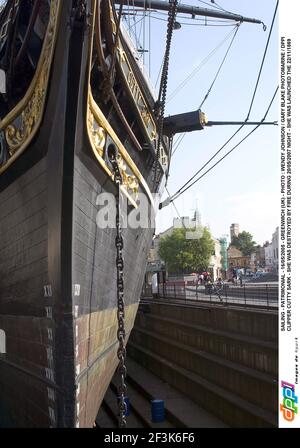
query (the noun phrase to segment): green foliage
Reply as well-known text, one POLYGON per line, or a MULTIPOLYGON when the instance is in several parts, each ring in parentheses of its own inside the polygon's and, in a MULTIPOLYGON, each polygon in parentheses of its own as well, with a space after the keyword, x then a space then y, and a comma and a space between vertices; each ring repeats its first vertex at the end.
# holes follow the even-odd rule
POLYGON ((253 242, 253 237, 249 232, 243 231, 237 236, 233 236, 232 240, 231 245, 237 248, 241 251, 244 256, 248 256, 255 251, 256 246, 256 242, 254 240, 253 242))
POLYGON ((197 272, 207 270, 211 256, 214 251, 214 243, 211 237, 211 235, 208 229, 204 228, 201 238, 195 239, 186 239, 186 232, 195 232, 195 229, 179 228, 181 229, 174 229, 172 234, 161 239, 159 245, 159 255, 161 259, 165 261, 168 271, 171 273, 186 271, 193 271, 197 272))

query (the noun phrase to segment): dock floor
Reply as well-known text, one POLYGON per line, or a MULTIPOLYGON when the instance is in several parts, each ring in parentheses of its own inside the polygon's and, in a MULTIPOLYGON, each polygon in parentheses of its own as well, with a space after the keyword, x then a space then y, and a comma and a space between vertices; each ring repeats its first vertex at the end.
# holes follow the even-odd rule
MULTIPOLYGON (((127 428, 134 428, 143 427, 162 428, 174 427, 181 428, 224 428, 228 426, 220 420, 202 408, 187 397, 138 364, 128 357, 126 363, 128 371, 127 377, 128 393, 130 404, 130 414, 127 418, 127 428), (164 399, 166 420, 161 423, 153 423, 151 420, 151 399, 164 399)), ((103 428, 117 427, 117 403, 116 394, 118 382, 118 376, 116 373, 106 395, 102 406, 99 411, 96 422, 97 426, 103 428)))

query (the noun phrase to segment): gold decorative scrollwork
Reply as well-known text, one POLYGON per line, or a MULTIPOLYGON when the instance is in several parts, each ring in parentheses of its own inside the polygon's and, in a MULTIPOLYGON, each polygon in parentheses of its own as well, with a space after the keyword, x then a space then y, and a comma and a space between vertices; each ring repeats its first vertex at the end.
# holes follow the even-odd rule
MULTIPOLYGON (((87 132, 92 149, 99 164, 112 180, 114 176, 109 163, 105 160, 105 150, 108 140, 113 141, 117 149, 117 160, 122 178, 122 184, 121 188, 123 192, 128 198, 134 206, 137 206, 136 202, 140 186, 147 195, 152 206, 155 206, 153 197, 147 183, 136 165, 131 158, 129 154, 116 133, 100 108, 93 97, 90 82, 89 80, 88 89, 88 95, 86 119, 87 132)), ((93 44, 95 32, 95 24, 96 4, 94 4, 93 13, 93 23, 90 29, 90 45, 89 47, 90 71, 91 74, 92 54, 93 44)))
MULTIPOLYGON (((89 137, 94 149, 104 162, 104 151, 106 143, 107 137, 107 133, 104 128, 100 126, 92 111, 90 103, 88 106, 88 113, 87 117, 88 131, 89 137)), ((139 189, 139 184, 137 178, 132 174, 128 174, 127 171, 128 167, 119 153, 117 157, 117 162, 119 167, 122 178, 122 183, 125 189, 131 193, 134 197, 136 199, 139 189)))
POLYGON ((92 143, 100 157, 103 157, 103 154, 106 141, 106 134, 104 128, 100 126, 99 125, 95 119, 94 114, 93 114, 89 103, 88 106, 88 118, 87 116, 88 124, 88 130, 92 143))
MULTIPOLYGON (((118 153, 117 160, 122 178, 122 189, 131 200, 131 201, 135 203, 139 190, 139 178, 145 189, 147 185, 140 173, 116 135, 108 121, 106 119, 94 100, 90 90, 89 97, 89 102, 87 108, 87 128, 89 139, 95 155, 97 159, 108 175, 112 178, 113 174, 109 165, 105 162, 104 153, 108 135, 114 142, 118 149, 118 153)), ((150 191, 149 192, 148 192, 152 198, 150 191)))
POLYGON ((49 21, 40 58, 36 72, 29 88, 24 98, 17 105, 0 123, 0 130, 4 131, 10 157, 2 167, 0 165, 0 174, 27 148, 38 130, 41 123, 44 109, 50 72, 55 46, 61 2, 60 0, 51 0, 49 21))
POLYGON ((114 16, 112 6, 110 2, 109 7, 110 13, 110 17, 112 25, 113 34, 115 35, 117 31, 117 28, 116 23, 114 19, 114 16))
POLYGON ((123 183, 126 189, 133 193, 136 197, 137 196, 139 189, 139 184, 136 177, 127 173, 127 167, 124 161, 120 155, 118 155, 117 160, 123 183))
POLYGON ((40 115, 43 104, 43 97, 45 93, 43 83, 39 80, 34 93, 23 111, 19 120, 17 120, 21 123, 15 123, 7 126, 5 133, 7 144, 8 142, 10 156, 13 156, 20 147, 28 138, 34 130, 35 125, 37 122, 40 115))

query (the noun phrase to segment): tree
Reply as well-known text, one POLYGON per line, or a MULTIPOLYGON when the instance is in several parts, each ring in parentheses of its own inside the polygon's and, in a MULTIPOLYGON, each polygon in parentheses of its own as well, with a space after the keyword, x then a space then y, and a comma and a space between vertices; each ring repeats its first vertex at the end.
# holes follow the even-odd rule
POLYGON ((186 271, 194 271, 199 272, 207 269, 212 255, 214 251, 214 242, 208 229, 204 228, 201 238, 193 239, 187 239, 185 234, 189 231, 194 233, 194 229, 179 228, 173 230, 172 234, 162 238, 159 244, 159 256, 167 264, 168 271, 172 273, 186 271))
POLYGON ((254 240, 253 242, 253 237, 249 232, 243 231, 237 236, 233 236, 232 240, 231 245, 237 248, 241 251, 244 256, 248 256, 255 251, 256 246, 256 242, 254 240))

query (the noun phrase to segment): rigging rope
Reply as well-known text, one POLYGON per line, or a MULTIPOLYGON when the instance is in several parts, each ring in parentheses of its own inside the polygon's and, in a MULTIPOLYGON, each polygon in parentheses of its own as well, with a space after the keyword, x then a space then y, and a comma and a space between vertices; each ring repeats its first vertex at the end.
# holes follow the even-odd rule
POLYGON ((211 3, 214 3, 209 5, 212 6, 213 6, 217 8, 217 9, 226 13, 229 13, 230 15, 231 12, 225 9, 214 0, 214 1, 211 0, 211 3))
POLYGON ((215 76, 204 98, 199 107, 200 110, 207 99, 218 77, 227 57, 233 43, 236 37, 237 33, 239 29, 240 24, 237 24, 236 27, 233 37, 226 52, 218 70, 217 71, 215 76))
POLYGON ((143 31, 143 38, 142 53, 143 67, 145 64, 145 26, 146 18, 147 14, 145 6, 145 0, 144 1, 145 21, 144 19, 142 23, 143 31))
MULTIPOLYGON (((185 187, 213 160, 220 152, 241 130, 245 124, 242 124, 217 152, 189 179, 171 198, 179 197, 178 194, 182 194, 190 187, 186 188, 185 187)), ((272 23, 269 33, 259 72, 256 84, 252 98, 248 112, 245 122, 248 121, 251 111, 256 94, 258 85, 264 64, 267 51, 269 43, 273 28, 274 22, 276 16, 278 5, 278 0, 277 2, 273 16, 272 23)), ((184 133, 182 138, 173 151, 173 156, 179 145, 182 141, 185 135, 184 133)), ((211 170, 209 169, 205 174, 211 170)), ((226 155, 229 155, 231 151, 226 155)), ((194 185, 195 181, 191 186, 194 185)), ((256 126, 255 130, 258 128, 256 126)), ((222 158, 220 161, 224 159, 222 158)), ((214 164, 212 168, 215 166, 214 164)))
MULTIPOLYGON (((277 87, 273 96, 270 102, 266 112, 263 118, 259 124, 253 129, 229 151, 220 159, 213 165, 204 173, 199 177, 191 184, 189 185, 184 189, 181 188, 179 194, 174 194, 170 199, 171 203, 180 197, 180 196, 194 185, 213 169, 215 167, 229 155, 242 143, 253 133, 260 127, 265 120, 272 104, 276 96, 279 87, 277 85, 277 87)), ((208 162, 198 171, 198 174, 201 170, 202 171, 207 164, 208 162)), ((244 125, 240 126, 243 127, 244 125)), ((214 155, 213 158, 215 157, 214 155)))
POLYGON ((157 78, 155 84, 155 88, 156 88, 161 75, 163 65, 163 61, 162 61, 159 72, 157 76, 157 78))
MULTIPOLYGON (((227 57, 232 45, 235 38, 239 29, 240 24, 237 24, 236 27, 234 34, 230 43, 223 58, 214 78, 204 98, 199 106, 199 109, 201 109, 204 103, 207 99, 218 77, 227 57)), ((186 136, 186 132, 179 137, 179 138, 176 143, 176 145, 173 151, 172 155, 174 155, 177 150, 182 142, 185 136, 186 136)))
POLYGON ((149 54, 148 52, 149 57, 149 61, 148 63, 149 65, 148 70, 150 80, 151 78, 151 0, 150 1, 150 7, 148 15, 149 18, 148 23, 148 31, 149 49, 149 54))
MULTIPOLYGON (((174 201, 171 201, 171 203, 173 206, 176 212, 179 219, 182 220, 182 224, 185 229, 186 227, 184 221, 180 215, 180 214, 174 201)), ((167 187, 166 186, 166 190, 169 197, 171 200, 171 196, 169 191, 167 187)))
POLYGON ((177 194, 181 192, 200 172, 220 153, 224 148, 240 131, 244 126, 244 124, 242 124, 234 133, 221 147, 195 174, 173 195, 173 197, 177 196, 177 194))
MULTIPOLYGON (((133 27, 131 27, 129 29, 129 34, 131 30, 131 28, 133 28, 134 35, 135 41, 135 45, 136 49, 138 45, 137 30, 137 23, 139 23, 139 20, 138 22, 136 21, 137 13, 133 14, 133 27)), ((134 3, 133 1, 133 5, 134 7, 134 3)))
POLYGON ((275 9, 273 16, 272 22, 269 33, 266 45, 260 68, 255 87, 254 91, 249 110, 246 120, 246 122, 249 118, 252 108, 254 100, 256 95, 257 89, 264 64, 266 55, 268 48, 270 39, 272 32, 275 19, 278 7, 279 1, 277 0, 276 6, 275 9))
POLYGON ((167 103, 169 103, 180 91, 203 67, 207 64, 210 59, 222 46, 230 37, 234 32, 234 35, 228 48, 227 52, 227 54, 229 50, 236 35, 237 30, 234 29, 229 32, 221 42, 202 60, 199 65, 195 67, 192 71, 174 90, 169 96, 167 103))
MULTIPOLYGON (((228 19, 210 18, 201 18, 187 17, 184 15, 177 14, 177 18, 182 19, 188 20, 190 22, 182 22, 180 19, 180 24, 190 25, 194 24, 194 26, 204 26, 204 24, 213 24, 218 23, 223 24, 229 26, 234 26, 236 25, 231 22, 233 21, 228 19), (200 22, 199 24, 195 23, 193 22, 200 22)), ((157 14, 152 18, 163 21, 168 21, 168 20, 164 18, 165 14, 166 13, 155 10, 152 10, 153 14, 157 14), (157 15, 163 16, 164 17, 157 17, 157 15)))
POLYGON ((207 6, 214 8, 218 10, 221 10, 226 11, 215 3, 217 2, 213 2, 209 3, 201 0, 198 0, 198 2, 206 5, 207 6))
POLYGON ((167 91, 168 75, 169 63, 171 44, 174 27, 178 4, 178 0, 169 0, 168 22, 166 42, 166 47, 163 67, 158 99, 157 103, 158 107, 157 114, 158 112, 158 135, 156 152, 156 156, 154 166, 153 186, 154 192, 157 185, 157 175, 159 160, 160 149, 163 133, 163 125, 167 91))

